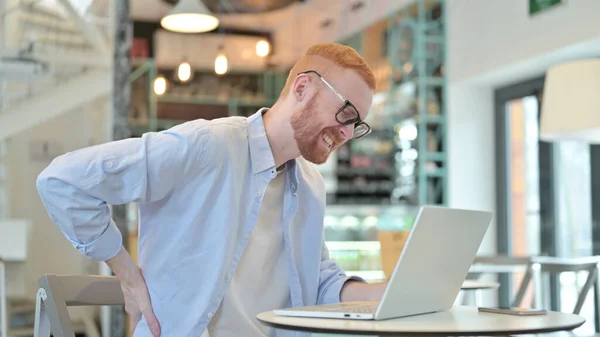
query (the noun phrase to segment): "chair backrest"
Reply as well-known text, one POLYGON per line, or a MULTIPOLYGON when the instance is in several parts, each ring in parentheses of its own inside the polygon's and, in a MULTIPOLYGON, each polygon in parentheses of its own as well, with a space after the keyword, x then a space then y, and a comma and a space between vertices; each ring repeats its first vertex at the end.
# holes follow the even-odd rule
POLYGON ((531 274, 529 271, 531 264, 532 257, 526 256, 520 257, 505 255, 494 255, 490 256, 477 256, 474 261, 469 274, 477 276, 484 273, 496 273, 494 274, 508 273, 512 274, 517 273, 525 273, 523 278, 518 286, 519 290, 510 305, 515 307, 517 303, 521 303, 526 294, 527 286, 531 281, 531 274))
POLYGON ((42 276, 39 281, 40 288, 37 295, 34 337, 50 337, 50 330, 54 337, 75 337, 67 306, 103 306, 124 305, 124 299, 119 280, 115 277, 111 276, 81 275, 60 275, 48 274, 42 276))
POLYGON ((501 273, 508 272, 525 271, 532 257, 519 257, 503 255, 494 255, 492 256, 478 256, 474 259, 473 266, 471 269, 473 273, 501 273))
POLYGON ((501 255, 483 256, 481 255, 476 257, 474 260, 474 264, 500 265, 511 266, 515 266, 527 264, 532 258, 527 256, 523 257, 519 257, 506 255, 501 255))
MULTIPOLYGON (((573 312, 575 314, 580 314, 583 305, 591 288, 595 287, 596 291, 600 291, 600 278, 599 276, 600 256, 596 256, 572 258, 565 258, 544 256, 542 257, 535 257, 530 261, 530 265, 527 272, 530 275, 526 276, 527 281, 532 280, 536 286, 536 292, 534 296, 538 297, 536 303, 541 303, 541 298, 543 295, 541 287, 543 283, 541 278, 543 273, 552 274, 558 274, 566 272, 587 272, 587 277, 585 282, 579 293, 573 312)), ((600 303, 595 304, 595 322, 596 332, 600 332, 600 313, 598 310, 600 303)), ((519 293, 524 291, 528 284, 523 281, 519 293)), ((521 302, 515 302, 515 306, 521 305, 521 302)))

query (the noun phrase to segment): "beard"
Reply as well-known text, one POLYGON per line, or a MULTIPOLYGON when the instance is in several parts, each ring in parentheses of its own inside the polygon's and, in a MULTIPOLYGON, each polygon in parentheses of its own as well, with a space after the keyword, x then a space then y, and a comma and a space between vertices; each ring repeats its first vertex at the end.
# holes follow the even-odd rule
POLYGON ((313 96, 307 103, 305 108, 294 113, 291 118, 291 124, 294 134, 295 140, 301 155, 310 162, 316 164, 322 164, 326 162, 330 154, 338 145, 344 143, 333 128, 323 128, 319 122, 318 113, 315 107, 316 96, 313 96), (334 143, 331 148, 327 147, 322 138, 322 132, 326 130, 329 131, 334 143))

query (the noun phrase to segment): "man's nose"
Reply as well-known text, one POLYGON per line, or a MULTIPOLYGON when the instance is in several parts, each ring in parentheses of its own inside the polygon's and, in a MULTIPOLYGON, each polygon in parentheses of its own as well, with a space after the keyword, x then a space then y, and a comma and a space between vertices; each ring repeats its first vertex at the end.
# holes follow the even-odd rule
POLYGON ((354 125, 352 124, 348 124, 350 125, 344 125, 339 128, 340 136, 345 140, 343 141, 347 141, 353 138, 354 134, 354 125))

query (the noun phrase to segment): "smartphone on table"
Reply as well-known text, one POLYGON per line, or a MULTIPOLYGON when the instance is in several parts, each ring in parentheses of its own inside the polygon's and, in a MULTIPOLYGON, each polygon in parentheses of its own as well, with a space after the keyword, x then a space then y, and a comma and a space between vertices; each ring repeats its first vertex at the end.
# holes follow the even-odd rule
POLYGON ((543 315, 547 313, 547 311, 543 309, 536 309, 517 307, 478 307, 478 311, 481 312, 493 313, 513 315, 522 316, 526 316, 543 315))

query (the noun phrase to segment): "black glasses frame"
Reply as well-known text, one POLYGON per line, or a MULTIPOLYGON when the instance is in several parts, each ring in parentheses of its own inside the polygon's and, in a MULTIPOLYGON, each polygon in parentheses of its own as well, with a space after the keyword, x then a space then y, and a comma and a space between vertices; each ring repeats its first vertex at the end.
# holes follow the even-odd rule
POLYGON ((366 127, 366 131, 360 134, 354 133, 353 139, 357 139, 362 137, 368 134, 372 131, 370 126, 360 118, 359 110, 347 99, 342 95, 328 82, 315 70, 307 70, 297 74, 297 75, 306 74, 312 73, 318 76, 321 80, 343 103, 342 107, 336 112, 335 117, 337 122, 342 125, 347 125, 354 124, 354 130, 362 126, 366 127), (341 121, 338 115, 348 107, 353 108, 356 113, 356 117, 345 121, 341 121))

